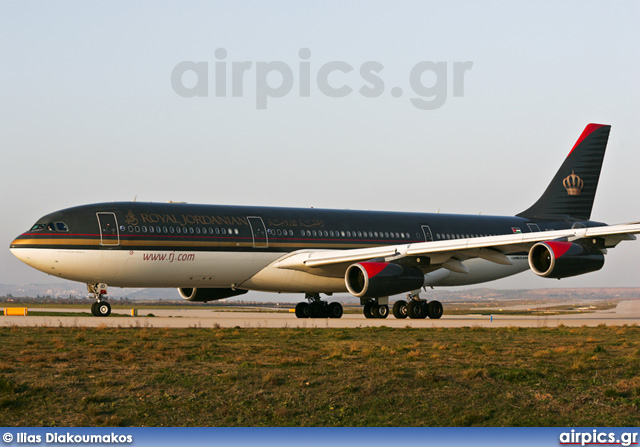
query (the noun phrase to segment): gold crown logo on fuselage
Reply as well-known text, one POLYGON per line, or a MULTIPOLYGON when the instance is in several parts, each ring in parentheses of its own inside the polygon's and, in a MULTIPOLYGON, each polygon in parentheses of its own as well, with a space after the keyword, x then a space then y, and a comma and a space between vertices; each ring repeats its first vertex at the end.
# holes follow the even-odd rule
POLYGON ((125 217, 125 222, 129 225, 138 225, 138 220, 133 213, 132 210, 129 210, 125 217))

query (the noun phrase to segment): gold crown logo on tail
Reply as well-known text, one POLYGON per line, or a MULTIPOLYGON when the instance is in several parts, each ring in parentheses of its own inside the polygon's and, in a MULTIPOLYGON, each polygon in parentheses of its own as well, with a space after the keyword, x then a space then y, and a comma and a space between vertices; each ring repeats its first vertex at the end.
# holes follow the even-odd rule
POLYGON ((568 195, 573 196, 579 196, 584 186, 584 181, 577 175, 572 170, 572 174, 563 179, 563 185, 567 191, 568 195))

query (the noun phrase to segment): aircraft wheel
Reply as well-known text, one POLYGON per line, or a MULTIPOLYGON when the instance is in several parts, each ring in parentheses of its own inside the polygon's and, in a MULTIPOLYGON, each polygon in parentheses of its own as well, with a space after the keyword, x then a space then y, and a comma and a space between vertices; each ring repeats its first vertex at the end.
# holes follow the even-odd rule
POLYGON ((295 314, 297 318, 310 318, 310 313, 309 304, 306 302, 301 302, 296 305, 295 310, 295 314))
POLYGON ((97 303, 96 310, 96 314, 97 316, 106 317, 110 315, 111 311, 111 307, 108 302, 104 301, 102 301, 97 303))
POLYGON ((97 302, 93 302, 91 308, 91 312, 93 316, 99 316, 97 309, 98 304, 100 304, 97 302))
POLYGON ((332 302, 329 306, 328 312, 329 314, 329 318, 340 318, 343 314, 343 308, 341 304, 337 302, 332 302))
POLYGON ((398 300, 400 301, 395 302, 393 306, 393 314, 395 318, 400 319, 405 319, 407 316, 407 302, 403 300, 398 300))
POLYGON ((408 303, 407 308, 407 312, 409 317, 413 319, 422 319, 426 318, 426 313, 427 315, 426 309, 422 301, 413 300, 408 303))
POLYGON ((369 302, 364 305, 364 309, 363 311, 365 318, 374 318, 372 311, 374 304, 369 302))
POLYGON ((434 319, 439 319, 443 314, 443 308, 442 304, 438 301, 430 301, 428 304, 428 314, 429 318, 434 319))
POLYGON ((324 316, 324 307, 322 303, 318 301, 314 301, 309 304, 309 308, 310 318, 323 318, 324 316))
POLYGON ((373 313, 374 318, 378 318, 383 319, 387 318, 389 314, 389 309, 387 305, 374 305, 372 311, 372 315, 373 313))

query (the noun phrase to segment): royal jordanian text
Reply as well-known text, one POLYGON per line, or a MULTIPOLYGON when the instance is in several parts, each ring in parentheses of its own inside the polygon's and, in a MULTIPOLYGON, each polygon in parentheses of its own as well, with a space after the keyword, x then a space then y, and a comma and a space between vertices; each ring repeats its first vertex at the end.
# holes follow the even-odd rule
POLYGON ((242 225, 247 226, 248 222, 245 218, 230 216, 218 216, 196 215, 182 215, 177 217, 173 214, 153 214, 142 213, 140 214, 143 223, 165 223, 178 224, 184 226, 190 224, 213 225, 242 225))
MULTIPOLYGON (((133 441, 133 436, 113 433, 103 435, 91 434, 84 434, 58 433, 54 432, 45 434, 44 441, 47 444, 131 444, 133 441)), ((21 444, 39 444, 43 442, 43 435, 34 435, 23 432, 16 434, 16 443, 21 444)))

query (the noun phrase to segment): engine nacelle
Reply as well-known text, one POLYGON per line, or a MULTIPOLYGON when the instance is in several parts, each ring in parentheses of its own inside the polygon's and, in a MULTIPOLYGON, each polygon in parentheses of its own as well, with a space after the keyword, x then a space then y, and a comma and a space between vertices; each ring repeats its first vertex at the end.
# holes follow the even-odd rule
POLYGON ((595 271, 601 269, 604 263, 604 254, 599 249, 587 247, 576 243, 556 241, 537 242, 530 250, 528 258, 530 267, 537 276, 553 278, 562 278, 574 276, 595 271))
POLYGON ((238 290, 223 288, 179 288, 178 290, 181 297, 189 301, 196 302, 205 302, 218 300, 222 299, 247 293, 247 290, 238 290))
POLYGON ((375 298, 392 295, 419 289, 424 285, 425 279, 424 274, 418 268, 405 266, 398 264, 383 262, 362 262, 351 265, 347 270, 345 274, 345 280, 348 291, 354 296, 364 298, 375 298))

